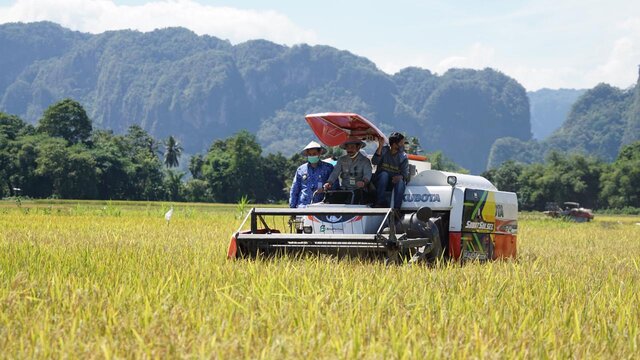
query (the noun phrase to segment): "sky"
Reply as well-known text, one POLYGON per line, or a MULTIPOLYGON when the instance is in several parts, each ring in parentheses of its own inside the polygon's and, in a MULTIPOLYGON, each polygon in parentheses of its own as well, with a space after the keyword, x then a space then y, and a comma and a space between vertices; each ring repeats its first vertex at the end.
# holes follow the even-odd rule
POLYGON ((514 78, 530 91, 546 88, 590 88, 603 82, 625 89, 636 83, 640 61, 640 1, 636 0, 484 0, 393 0, 389 1, 369 0, 327 0, 321 1, 283 0, 0 0, 0 23, 48 20, 81 32, 100 33, 107 30, 128 29, 146 31, 173 26, 187 27, 199 35, 205 34, 228 40, 233 44, 259 38, 290 46, 302 43, 331 46, 370 59, 383 71, 393 74, 405 67, 416 66, 441 75, 450 68, 496 69, 514 78))

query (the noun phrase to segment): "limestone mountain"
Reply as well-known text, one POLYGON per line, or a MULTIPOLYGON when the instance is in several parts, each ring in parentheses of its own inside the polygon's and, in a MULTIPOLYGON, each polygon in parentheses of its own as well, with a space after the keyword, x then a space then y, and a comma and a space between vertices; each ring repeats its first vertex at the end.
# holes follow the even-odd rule
POLYGON ((199 36, 185 28, 168 28, 145 33, 127 30, 88 34, 71 31, 51 22, 0 24, 0 111, 17 115, 34 124, 49 105, 64 98, 73 98, 81 103, 97 128, 107 128, 119 133, 135 123, 159 139, 172 135, 182 143, 187 153, 202 152, 216 139, 225 138, 242 129, 255 133, 266 151, 291 155, 313 138, 302 117, 307 113, 332 111, 357 112, 379 125, 383 131, 399 130, 419 138, 427 151, 440 150, 454 161, 473 172, 483 171, 486 167, 490 149, 497 138, 509 137, 527 142, 531 137, 528 99, 524 88, 514 80, 493 69, 475 70, 455 69, 439 75, 417 68, 406 68, 392 75, 379 70, 373 62, 361 56, 326 46, 297 45, 289 47, 262 40, 254 40, 235 45, 212 36, 199 36))
POLYGON ((522 141, 521 139, 507 138, 499 139, 493 144, 490 155, 488 167, 496 167, 508 160, 514 160, 526 163, 541 162, 550 151, 575 152, 595 157, 607 161, 614 161, 624 146, 640 139, 640 77, 638 83, 634 88, 620 89, 603 83, 583 93, 572 106, 566 119, 561 126, 547 138, 543 140, 522 141))

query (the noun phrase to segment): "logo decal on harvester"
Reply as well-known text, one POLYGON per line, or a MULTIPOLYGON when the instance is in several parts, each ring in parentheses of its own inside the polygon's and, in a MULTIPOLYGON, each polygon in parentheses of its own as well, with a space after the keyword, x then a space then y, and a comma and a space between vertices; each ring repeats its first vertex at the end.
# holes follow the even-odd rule
POLYGON ((333 224, 346 222, 354 218, 356 216, 354 215, 348 216, 328 215, 319 215, 321 216, 316 216, 316 217, 319 221, 333 224))
POLYGON ((466 224, 466 229, 467 229, 490 230, 491 232, 494 228, 494 224, 480 221, 476 222, 472 221, 467 221, 466 224))
POLYGON ((440 202, 440 195, 438 194, 404 194, 403 201, 406 202, 440 202))

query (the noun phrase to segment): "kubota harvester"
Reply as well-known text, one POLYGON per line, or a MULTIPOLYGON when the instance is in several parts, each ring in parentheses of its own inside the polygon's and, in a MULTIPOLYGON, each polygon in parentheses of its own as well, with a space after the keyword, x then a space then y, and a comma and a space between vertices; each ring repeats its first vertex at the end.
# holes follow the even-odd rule
MULTIPOLYGON (((354 203, 354 196, 344 192, 327 192, 324 201, 311 204, 305 208, 252 208, 239 228, 232 236, 228 251, 228 258, 250 257, 296 251, 325 253, 379 256, 395 263, 406 259, 432 262, 438 259, 471 260, 487 260, 516 257, 518 204, 516 193, 499 191, 490 181, 479 176, 432 170, 425 157, 409 155, 410 174, 404 195, 388 194, 403 197, 401 209, 373 208, 370 204, 354 203)), ((373 124, 358 114, 346 113, 307 114, 306 119, 320 141, 328 146, 336 146, 353 137, 368 141, 375 141, 384 136, 373 124)))

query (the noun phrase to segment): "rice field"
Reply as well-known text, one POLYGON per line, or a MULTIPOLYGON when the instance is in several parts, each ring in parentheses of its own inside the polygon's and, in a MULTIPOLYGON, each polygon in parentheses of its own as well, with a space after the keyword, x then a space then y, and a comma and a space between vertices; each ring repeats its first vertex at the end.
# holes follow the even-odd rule
POLYGON ((386 266, 381 263, 323 256, 235 262, 226 260, 227 239, 240 223, 235 205, 176 204, 170 224, 164 218, 168 203, 100 202, 14 202, 0 201, 0 358, 10 358, 368 358, 377 359, 448 358, 636 358, 640 352, 640 225, 640 217, 597 216, 594 222, 583 224, 568 223, 534 214, 521 214, 519 229, 519 257, 514 261, 442 265, 434 268, 420 265, 386 266))

